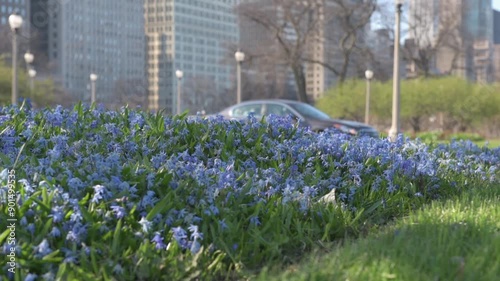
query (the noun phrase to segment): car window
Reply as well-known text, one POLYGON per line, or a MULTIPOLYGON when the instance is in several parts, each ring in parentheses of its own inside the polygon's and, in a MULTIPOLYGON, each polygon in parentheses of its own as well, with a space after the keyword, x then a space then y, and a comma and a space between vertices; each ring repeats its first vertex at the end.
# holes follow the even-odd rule
POLYGON ((246 117, 250 115, 253 112, 256 117, 262 116, 262 105, 260 104, 252 104, 248 105, 242 105, 233 109, 232 114, 233 117, 246 117))
POLYGON ((330 116, 323 112, 308 104, 302 103, 290 103, 290 106, 299 113, 306 118, 308 118, 320 120, 331 120, 330 116))
POLYGON ((285 106, 278 104, 266 104, 266 113, 267 115, 272 114, 283 116, 287 116, 291 114, 291 115, 295 116, 295 114, 287 108, 285 106))

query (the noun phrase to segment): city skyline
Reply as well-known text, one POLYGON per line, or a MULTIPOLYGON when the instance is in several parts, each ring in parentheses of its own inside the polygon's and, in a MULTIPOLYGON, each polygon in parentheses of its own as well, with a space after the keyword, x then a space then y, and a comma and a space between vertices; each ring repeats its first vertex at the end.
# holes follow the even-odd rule
MULTIPOLYGON (((75 99, 85 101, 90 99, 90 73, 98 74, 97 89, 99 102, 120 103, 119 92, 128 92, 142 97, 145 104, 154 110, 166 109, 172 113, 177 104, 178 83, 187 91, 182 96, 182 109, 201 110, 209 104, 208 100, 217 100, 223 96, 224 100, 216 103, 234 102, 231 93, 236 93, 236 62, 233 55, 236 49, 248 50, 247 59, 252 59, 251 52, 260 46, 269 51, 268 46, 249 37, 242 46, 240 31, 244 28, 233 9, 240 1, 234 0, 199 0, 187 2, 176 0, 144 0, 123 5, 117 0, 60 1, 56 0, 22 0, 16 1, 0 0, 1 22, 6 32, 10 32, 7 22, 8 15, 19 5, 26 5, 26 11, 20 10, 25 20, 22 32, 25 37, 20 52, 26 52, 30 47, 35 56, 34 67, 38 70, 37 79, 52 79, 75 99), (178 69, 184 72, 184 78, 178 79, 175 74, 178 69), (255 48, 249 47, 250 41, 254 41, 255 48), (44 17, 40 17, 40 12, 45 12, 44 17), (128 5, 134 8, 123 8, 128 5), (199 100, 199 94, 204 96, 199 100)), ((475 61, 491 62, 500 58, 498 52, 493 56, 493 38, 484 40, 494 27, 481 23, 490 21, 489 9, 500 9, 500 0, 482 0, 482 5, 461 14, 470 34, 477 34, 468 43, 471 55, 457 68, 477 69, 475 61)), ((330 55, 324 45, 309 43, 308 51, 314 60, 320 63, 303 60, 304 74, 307 94, 313 101, 333 86, 338 74, 328 70, 321 63, 339 64, 329 61, 339 54, 334 49, 330 55)), ((283 64, 279 74, 253 69, 250 62, 244 62, 243 74, 249 79, 242 82, 247 83, 258 75, 262 76, 260 81, 275 92, 269 75, 274 75, 276 79, 288 79, 280 89, 286 96, 295 90, 294 80, 283 76, 290 76, 289 65, 283 64)), ((411 3, 417 0, 406 0, 402 12, 409 17, 403 25, 411 21, 411 3)), ((438 1, 452 10, 456 3, 465 3, 470 0, 438 1)), ((475 80, 486 75, 469 72, 460 76, 475 80)), ((358 69, 348 71, 347 78, 360 77, 358 69)), ((394 9, 393 0, 386 0, 388 14, 394 9)), ((381 39, 379 49, 383 53, 389 43, 381 39)), ((438 32, 438 28, 430 29, 422 28, 432 36, 438 32)), ((453 73, 450 71, 440 71, 438 66, 433 66, 433 73, 453 73)), ((500 68, 486 66, 484 71, 489 73, 500 68)), ((441 60, 450 61, 444 52, 439 55, 441 60)), ((4 51, 8 52, 10 43, 5 41, 4 51)), ((330 29, 330 32, 342 32, 342 29, 330 29)), ((256 32, 260 37, 266 29, 256 32)), ((409 37, 404 33, 402 43, 409 37)), ((468 3, 475 6, 477 0, 468 3)), ((277 59, 270 61, 280 64, 277 59)), ((361 62, 368 65, 372 62, 361 62)))

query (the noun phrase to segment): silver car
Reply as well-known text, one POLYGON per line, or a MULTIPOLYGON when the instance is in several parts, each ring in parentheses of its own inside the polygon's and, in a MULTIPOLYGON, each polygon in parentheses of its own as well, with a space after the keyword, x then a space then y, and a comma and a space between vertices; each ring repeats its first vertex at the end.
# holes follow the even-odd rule
POLYGON ((312 131, 320 132, 328 128, 334 128, 342 132, 352 135, 366 135, 374 137, 379 137, 379 132, 373 127, 363 123, 352 121, 336 119, 332 119, 329 115, 306 103, 296 101, 275 99, 268 100, 256 100, 243 102, 225 109, 218 114, 230 119, 242 119, 247 118, 250 114, 254 114, 256 118, 272 114, 283 116, 291 115, 295 120, 299 121, 300 125, 310 127, 312 131))

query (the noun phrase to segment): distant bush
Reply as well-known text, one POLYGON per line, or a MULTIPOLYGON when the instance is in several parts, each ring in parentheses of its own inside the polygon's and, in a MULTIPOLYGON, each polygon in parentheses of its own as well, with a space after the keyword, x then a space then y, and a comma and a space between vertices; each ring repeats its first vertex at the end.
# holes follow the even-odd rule
POLYGON ((452 140, 462 140, 479 141, 483 141, 486 139, 480 135, 476 133, 455 133, 457 134, 452 134, 447 137, 447 139, 452 140))
POLYGON ((418 133, 417 132, 416 137, 424 142, 435 142, 443 139, 443 133, 438 131, 433 131, 429 132, 426 132, 418 133))

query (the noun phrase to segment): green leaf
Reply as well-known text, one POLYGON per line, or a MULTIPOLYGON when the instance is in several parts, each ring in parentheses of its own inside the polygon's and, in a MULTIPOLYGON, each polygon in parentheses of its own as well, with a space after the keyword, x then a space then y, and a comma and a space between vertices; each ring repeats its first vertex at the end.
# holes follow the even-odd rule
POLYGON ((167 209, 170 209, 172 204, 174 200, 170 195, 171 195, 173 191, 171 191, 160 201, 153 207, 151 211, 147 214, 146 218, 149 222, 150 221, 159 213, 167 209))
MULTIPOLYGON (((23 149, 24 150, 26 143, 23 143, 23 144, 19 150, 18 154, 15 161, 13 165, 13 169, 15 169, 17 166, 17 164, 21 154, 22 154, 23 149)), ((28 159, 27 157, 25 160, 28 159)))
POLYGON ((5 166, 10 167, 11 166, 11 162, 10 158, 6 155, 0 152, 0 160, 2 160, 3 164, 2 166, 5 166))
POLYGON ((120 219, 117 224, 114 232, 112 246, 112 255, 116 255, 117 254, 117 250, 120 237, 120 234, 122 226, 122 219, 120 219))
POLYGON ((9 236, 10 232, 11 232, 9 228, 7 228, 0 236, 0 244, 3 244, 3 241, 9 236))
POLYGON ((36 198, 31 197, 30 199, 36 202, 45 212, 49 213, 51 212, 51 208, 44 203, 44 202, 39 200, 36 198))

